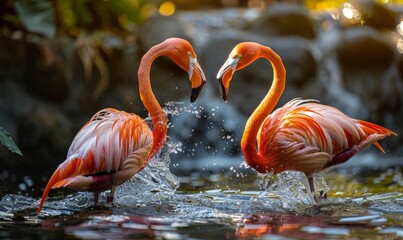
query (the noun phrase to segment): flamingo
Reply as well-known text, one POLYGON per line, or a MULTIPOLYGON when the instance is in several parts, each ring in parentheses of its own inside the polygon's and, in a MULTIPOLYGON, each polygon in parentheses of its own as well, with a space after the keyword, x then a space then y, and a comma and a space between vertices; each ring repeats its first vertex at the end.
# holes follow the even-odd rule
POLYGON ((217 74, 221 95, 224 101, 227 101, 230 82, 235 71, 242 69, 260 58, 265 58, 270 62, 273 68, 273 80, 270 90, 249 118, 246 124, 241 142, 241 147, 246 163, 260 173, 272 172, 274 174, 289 170, 303 172, 308 179, 310 191, 315 194, 313 178, 314 174, 325 170, 331 167, 345 162, 367 146, 374 144, 384 153, 384 151, 377 141, 389 136, 397 134, 386 128, 369 122, 350 118, 334 107, 320 104, 315 100, 303 100, 299 98, 294 99, 272 112, 285 89, 286 71, 281 59, 272 49, 254 42, 243 42, 234 47, 226 61, 217 74))
POLYGON ((196 54, 188 41, 178 38, 171 38, 151 48, 142 58, 138 71, 139 90, 141 99, 152 120, 153 132, 143 119, 137 115, 110 108, 103 109, 98 112, 82 127, 73 140, 67 154, 67 158, 55 171, 48 182, 41 199, 37 212, 39 214, 48 195, 50 189, 65 187, 77 191, 87 191, 95 193, 95 205, 98 201, 99 193, 107 190, 111 190, 106 202, 113 202, 113 198, 116 187, 128 180, 145 167, 148 161, 155 155, 165 142, 167 134, 167 119, 151 88, 150 81, 150 71, 152 62, 160 56, 166 56, 172 59, 179 67, 188 72, 192 90, 190 99, 192 103, 196 100, 205 83, 205 76, 196 58, 196 54))

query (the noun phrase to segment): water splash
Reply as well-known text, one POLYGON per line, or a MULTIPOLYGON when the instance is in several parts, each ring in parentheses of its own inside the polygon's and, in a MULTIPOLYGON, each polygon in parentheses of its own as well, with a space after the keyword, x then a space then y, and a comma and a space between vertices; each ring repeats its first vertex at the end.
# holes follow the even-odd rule
MULTIPOLYGON (((48 200, 45 204, 45 209, 44 207, 40 215, 47 216, 53 216, 71 214, 78 210, 88 208, 92 206, 94 201, 92 193, 82 192, 81 193, 71 194, 67 196, 62 199, 52 200, 48 200)), ((22 215, 25 216, 35 216, 37 208, 39 204, 39 200, 34 198, 21 195, 11 194, 7 194, 1 199, 0 204, 0 212, 10 214, 14 217, 22 215)))
MULTIPOLYGON (((130 180, 118 187, 115 195, 117 204, 129 205, 134 202, 143 204, 148 202, 152 199, 161 199, 161 197, 168 197, 173 195, 179 186, 179 181, 177 177, 170 172, 170 154, 176 154, 182 151, 182 143, 174 141, 168 136, 166 143, 157 154, 153 157, 145 168, 130 180)), ((63 196, 59 196, 55 198, 47 200, 41 213, 44 216, 54 216, 68 214, 73 214, 74 212, 93 207, 94 199, 94 194, 87 192, 81 192, 63 196)), ((9 194, 1 199, 0 212, 7 213, 18 213, 22 211, 26 211, 28 215, 35 215, 40 200, 21 195, 9 194)), ((109 196, 109 190, 100 194, 99 205, 103 206, 106 201, 107 194, 109 196)), ((167 114, 177 114, 181 111, 188 111, 188 108, 180 108, 182 109, 172 111, 168 109, 167 114)), ((28 187, 31 182, 29 178, 24 178, 28 187)))
POLYGON ((180 185, 178 177, 171 173, 169 168, 171 163, 170 156, 171 153, 175 154, 181 151, 182 144, 179 142, 173 142, 168 136, 166 143, 160 151, 154 156, 143 170, 135 175, 132 179, 122 185, 117 189, 116 196, 117 196, 116 201, 118 204, 132 206, 139 206, 155 200, 170 199, 174 196, 176 190, 180 185))
MULTIPOLYGON (((304 173, 300 172, 292 171, 284 171, 284 172, 274 175, 274 177, 272 173, 264 174, 260 175, 261 179, 260 184, 264 191, 261 195, 261 197, 266 195, 268 193, 273 193, 277 195, 282 202, 283 208, 300 212, 316 204, 316 201, 313 194, 310 191, 309 184, 307 179, 304 173)), ((329 191, 329 189, 323 176, 317 173, 314 177, 314 181, 315 189, 319 190, 324 194, 329 191)))
MULTIPOLYGON (((203 162, 204 160, 213 156, 222 158, 234 157, 239 158, 240 152, 239 142, 242 134, 238 127, 245 121, 238 113, 236 109, 230 106, 226 106, 220 99, 208 98, 208 101, 202 101, 203 105, 192 104, 189 110, 185 108, 181 111, 181 106, 168 106, 176 112, 177 109, 181 113, 171 119, 171 125, 174 127, 170 129, 170 134, 174 140, 181 142, 186 146, 181 153, 176 156, 179 162, 186 164, 190 157, 198 159, 194 162, 203 162)), ((218 163, 215 170, 224 169, 218 163)))

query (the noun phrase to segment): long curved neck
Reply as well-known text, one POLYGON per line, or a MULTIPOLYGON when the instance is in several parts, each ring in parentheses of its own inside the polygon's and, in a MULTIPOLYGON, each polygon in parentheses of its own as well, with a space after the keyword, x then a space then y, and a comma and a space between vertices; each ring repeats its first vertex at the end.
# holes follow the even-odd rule
POLYGON ((263 173, 271 170, 267 169, 267 165, 263 163, 258 154, 257 145, 257 135, 262 124, 265 119, 272 111, 278 102, 285 88, 286 72, 285 68, 281 59, 273 50, 267 47, 263 47, 260 56, 270 61, 273 68, 273 81, 270 89, 264 98, 247 121, 241 143, 241 147, 244 154, 245 160, 250 166, 263 173))
POLYGON ((160 44, 153 47, 142 57, 138 72, 138 77, 140 97, 145 107, 149 113, 152 120, 153 128, 153 145, 150 153, 147 158, 146 162, 154 156, 163 145, 165 142, 167 134, 167 120, 165 115, 152 90, 150 80, 150 74, 151 66, 154 60, 159 57, 166 54, 164 47, 160 44))

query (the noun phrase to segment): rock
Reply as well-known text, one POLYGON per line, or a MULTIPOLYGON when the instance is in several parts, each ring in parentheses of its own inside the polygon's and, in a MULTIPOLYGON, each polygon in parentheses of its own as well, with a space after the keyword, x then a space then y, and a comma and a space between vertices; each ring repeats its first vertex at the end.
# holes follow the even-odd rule
POLYGON ((35 103, 28 116, 21 115, 16 117, 18 136, 20 147, 23 149, 26 156, 35 156, 35 161, 40 164, 46 165, 47 161, 51 159, 55 166, 64 161, 69 145, 73 138, 71 124, 64 114, 58 109, 52 106, 46 106, 38 102, 35 103))
POLYGON ((270 7, 257 19, 249 25, 245 30, 268 36, 297 36, 308 39, 315 39, 314 24, 312 17, 309 12, 304 8, 299 6, 295 6, 287 4, 277 4, 271 7, 270 7))
MULTIPOLYGON (((338 108, 351 117, 376 123, 381 125, 385 125, 386 117, 390 112, 395 112, 394 108, 401 102, 401 95, 398 91, 401 79, 393 76, 397 72, 395 62, 395 51, 390 41, 388 36, 369 27, 356 27, 343 30, 339 41, 334 50, 338 66, 327 66, 332 67, 339 68, 339 82, 337 84, 340 89, 340 93, 334 96, 333 105, 338 108)), ((394 113, 397 118, 401 118, 400 114, 394 113)))
POLYGON ((68 97, 68 85, 65 74, 64 66, 64 62, 57 52, 57 50, 48 44, 42 44, 28 43, 26 47, 26 53, 25 76, 24 78, 26 87, 29 92, 41 98, 42 99, 57 102, 63 102, 68 97))
MULTIPOLYGON (((50 169, 55 169, 57 165, 63 161, 65 157, 70 143, 73 138, 72 124, 63 111, 63 109, 56 105, 51 103, 47 103, 30 94, 19 84, 13 81, 5 81, 0 84, 2 99, 6 104, 0 104, 0 108, 5 117, 0 118, 2 126, 6 126, 9 131, 24 155, 23 160, 29 170, 28 172, 33 172, 38 175, 43 174, 50 169)), ((22 167, 17 162, 12 160, 17 156, 10 156, 11 160, 6 163, 20 172, 24 172, 28 169, 17 170, 22 167)), ((3 156, 0 156, 2 161, 3 156)))
POLYGON ((373 0, 353 0, 346 3, 339 9, 340 21, 343 26, 369 26, 376 29, 386 29, 393 30, 396 28, 397 14, 392 10, 385 5, 373 0))
POLYGON ((140 45, 144 53, 150 49, 153 46, 160 43, 168 38, 172 37, 176 37, 183 38, 191 42, 192 42, 192 37, 185 33, 185 26, 178 19, 175 15, 167 17, 158 15, 155 15, 144 22, 139 31, 139 39, 140 45))
POLYGON ((367 27, 357 28, 346 29, 342 34, 340 41, 335 49, 337 57, 342 69, 346 69, 365 68, 370 69, 373 67, 384 69, 388 68, 394 60, 394 50, 389 39, 379 32, 367 27))
POLYGON ((4 36, 0 34, 0 81, 4 81, 11 80, 18 82, 22 82, 24 78, 24 73, 23 69, 25 68, 26 60, 25 62, 26 54, 26 48, 27 44, 24 40, 14 39, 9 38, 4 36))

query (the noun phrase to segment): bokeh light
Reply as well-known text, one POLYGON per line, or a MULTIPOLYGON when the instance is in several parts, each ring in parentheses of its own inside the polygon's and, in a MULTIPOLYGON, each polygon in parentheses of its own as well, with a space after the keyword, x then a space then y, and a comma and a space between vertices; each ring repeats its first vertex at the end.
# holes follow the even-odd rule
POLYGON ((348 19, 353 20, 357 20, 361 19, 361 15, 359 11, 351 4, 349 3, 345 3, 342 10, 343 15, 348 19))
POLYGON ((174 3, 170 1, 166 1, 161 4, 159 9, 159 13, 164 16, 170 16, 174 14, 176 9, 174 3))
POLYGON ((140 12, 141 17, 144 19, 145 19, 155 13, 157 10, 156 6, 153 4, 147 4, 143 6, 142 5, 140 12))

